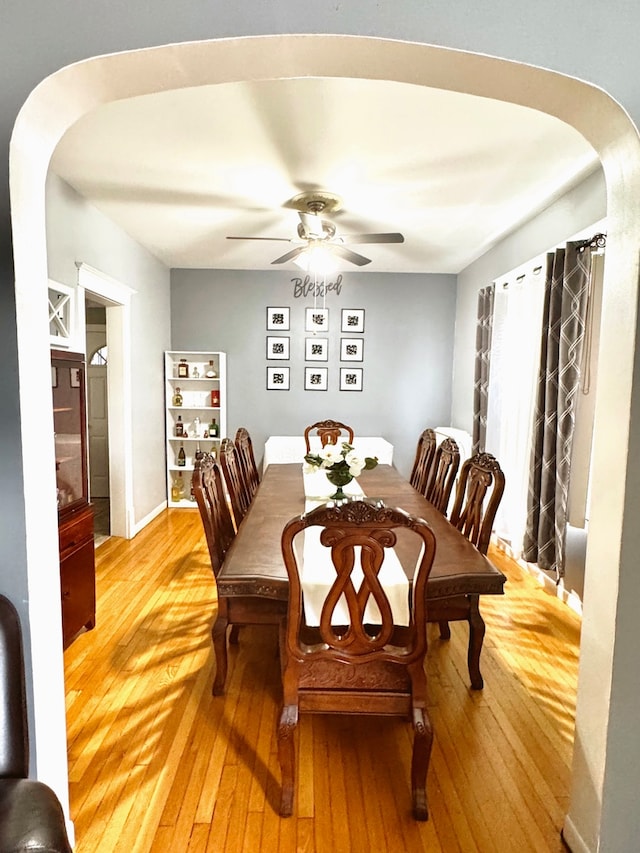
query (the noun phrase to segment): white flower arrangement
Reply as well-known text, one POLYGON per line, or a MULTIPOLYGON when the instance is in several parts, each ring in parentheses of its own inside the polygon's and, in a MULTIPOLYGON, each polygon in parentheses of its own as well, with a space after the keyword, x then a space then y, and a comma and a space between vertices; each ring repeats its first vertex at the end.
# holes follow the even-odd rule
POLYGON ((352 446, 347 443, 342 443, 341 445, 327 444, 318 453, 305 455, 304 473, 312 473, 319 469, 323 469, 327 472, 341 472, 354 478, 359 476, 363 470, 373 469, 378 463, 378 457, 360 457, 352 446))

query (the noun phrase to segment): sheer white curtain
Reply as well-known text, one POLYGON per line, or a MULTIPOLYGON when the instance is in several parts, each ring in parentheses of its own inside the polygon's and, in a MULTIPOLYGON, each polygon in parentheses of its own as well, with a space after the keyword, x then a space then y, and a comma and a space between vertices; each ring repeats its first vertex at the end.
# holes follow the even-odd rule
POLYGON ((492 345, 491 349, 486 438, 486 450, 496 456, 505 474, 506 485, 504 495, 495 522, 495 533, 509 545, 515 557, 521 556, 527 513, 527 497, 535 390, 539 365, 544 287, 544 275, 540 267, 510 282, 496 285, 494 308, 492 345))

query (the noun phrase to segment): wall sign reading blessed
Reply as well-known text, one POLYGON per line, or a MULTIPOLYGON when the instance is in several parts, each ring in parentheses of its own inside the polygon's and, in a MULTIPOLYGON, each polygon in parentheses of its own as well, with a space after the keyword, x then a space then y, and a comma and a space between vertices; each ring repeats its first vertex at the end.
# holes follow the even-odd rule
POLYGON ((303 278, 295 277, 291 280, 294 286, 293 294, 294 298, 324 297, 334 291, 337 295, 341 294, 343 277, 340 273, 334 281, 318 281, 308 275, 303 278))

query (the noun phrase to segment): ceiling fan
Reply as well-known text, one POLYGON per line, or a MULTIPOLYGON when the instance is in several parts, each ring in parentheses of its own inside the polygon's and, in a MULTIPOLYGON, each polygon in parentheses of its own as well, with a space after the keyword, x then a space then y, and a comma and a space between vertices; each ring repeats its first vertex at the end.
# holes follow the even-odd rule
POLYGON ((336 212, 342 205, 342 200, 336 195, 323 191, 309 191, 297 195, 284 205, 298 211, 300 221, 297 227, 298 241, 294 238, 228 236, 226 239, 274 241, 300 243, 296 247, 271 262, 273 264, 282 264, 288 261, 302 260, 302 256, 309 256, 318 251, 328 253, 343 259, 358 266, 364 266, 372 260, 348 248, 346 244, 401 243, 405 241, 402 233, 370 233, 341 236, 337 235, 335 224, 323 216, 336 212))

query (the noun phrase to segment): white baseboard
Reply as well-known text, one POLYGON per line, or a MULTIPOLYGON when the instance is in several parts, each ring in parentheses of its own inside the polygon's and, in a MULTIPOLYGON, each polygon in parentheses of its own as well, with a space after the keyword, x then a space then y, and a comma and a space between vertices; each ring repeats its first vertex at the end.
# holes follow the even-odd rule
POLYGON ((582 618, 583 608, 581 599, 574 591, 566 589, 562 580, 558 584, 545 572, 538 567, 537 564, 529 563, 515 555, 511 549, 508 543, 494 537, 493 542, 497 549, 505 553, 518 564, 521 569, 535 579, 539 584, 549 594, 558 598, 582 618))
POLYGON ((568 847, 571 853, 596 853, 596 849, 591 850, 580 835, 570 817, 566 815, 563 826, 562 835, 563 840, 568 847))
POLYGON ((167 508, 167 501, 165 500, 143 518, 133 525, 131 539, 167 508))

